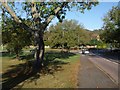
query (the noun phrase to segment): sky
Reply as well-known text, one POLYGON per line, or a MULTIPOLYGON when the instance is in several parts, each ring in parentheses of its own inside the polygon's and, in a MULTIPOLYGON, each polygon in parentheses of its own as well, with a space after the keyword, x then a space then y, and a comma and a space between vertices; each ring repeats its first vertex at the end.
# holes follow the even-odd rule
MULTIPOLYGON (((105 0, 103 1, 105 2, 98 2, 100 3, 96 6, 91 8, 93 9, 89 10, 85 10, 84 14, 74 10, 75 11, 71 10, 73 11, 68 11, 66 14, 65 19, 69 20, 73 19, 78 21, 80 25, 81 24, 83 25, 85 29, 91 30, 100 29, 103 25, 103 23, 102 18, 106 15, 108 11, 112 9, 113 6, 118 6, 118 0, 114 0, 117 2, 113 2, 110 0, 108 0, 112 2, 109 2, 106 0, 106 3, 105 0)), ((56 17, 55 20, 54 18, 48 27, 52 24, 56 24, 58 21, 58 20, 56 17)), ((22 8, 20 5, 20 4, 16 4, 17 8, 20 8, 18 9, 22 8)), ((26 17, 25 13, 21 13, 22 15, 22 17, 26 17)), ((18 14, 20 14, 19 10, 17 13, 18 14)), ((119 5, 120 7, 120 4, 119 5)))
MULTIPOLYGON (((118 4, 118 2, 100 2, 99 5, 98 5, 94 7, 92 7, 92 9, 88 11, 89 10, 85 10, 84 14, 77 11, 71 11, 67 12, 65 19, 71 20, 72 19, 76 20, 80 23, 78 24, 83 24, 84 28, 89 29, 87 30, 91 30, 100 29, 103 25, 103 23, 102 18, 106 15, 108 11, 112 9, 113 6, 117 6, 118 4)), ((55 18, 51 23, 50 25, 53 24, 57 24, 55 23, 59 21, 55 18)))

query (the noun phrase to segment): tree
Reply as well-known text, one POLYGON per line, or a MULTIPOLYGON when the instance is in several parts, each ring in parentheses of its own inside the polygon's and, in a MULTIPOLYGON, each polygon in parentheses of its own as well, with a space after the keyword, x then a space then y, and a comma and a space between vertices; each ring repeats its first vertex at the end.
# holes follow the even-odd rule
POLYGON ((78 10, 82 12, 87 8, 87 9, 91 9, 91 7, 96 5, 99 2, 92 2, 88 0, 87 0, 83 2, 53 2, 55 3, 51 2, 35 2, 32 0, 32 2, 27 2, 21 3, 22 6, 24 10, 22 11, 25 11, 27 14, 29 16, 25 18, 28 19, 29 19, 34 22, 33 23, 31 27, 26 24, 23 22, 21 21, 22 17, 20 16, 21 18, 18 17, 16 13, 19 9, 15 9, 15 5, 16 6, 14 2, 13 3, 1 2, 2 4, 8 12, 12 18, 16 21, 17 24, 19 24, 19 26, 25 30, 27 30, 31 32, 32 33, 33 33, 35 39, 36 49, 35 58, 36 56, 37 64, 38 64, 42 63, 44 56, 44 45, 43 38, 44 32, 47 27, 53 18, 57 17, 58 18, 60 22, 64 19, 67 9, 68 10, 72 9, 72 7, 77 7, 78 10))
POLYGON ((90 34, 89 36, 90 31, 84 29, 83 25, 81 24, 77 24, 79 23, 75 20, 64 20, 63 23, 58 23, 55 25, 51 25, 48 30, 48 32, 47 30, 44 36, 46 37, 44 37, 45 43, 46 44, 54 48, 62 47, 63 48, 70 49, 68 48, 73 47, 77 46, 77 47, 83 44, 87 44, 90 40, 90 34))
POLYGON ((113 7, 112 10, 111 9, 103 19, 104 23, 103 29, 103 33, 100 35, 101 39, 107 43, 111 43, 118 46, 119 48, 120 44, 120 17, 119 19, 120 15, 120 9, 117 7, 113 7))
POLYGON ((16 26, 16 23, 12 20, 8 18, 6 19, 8 20, 4 21, 4 28, 2 28, 2 44, 7 46, 6 47, 6 48, 8 51, 16 54, 16 58, 19 58, 19 54, 21 51, 23 47, 30 45, 32 40, 31 33, 30 33, 27 31, 19 28, 17 24, 16 26))

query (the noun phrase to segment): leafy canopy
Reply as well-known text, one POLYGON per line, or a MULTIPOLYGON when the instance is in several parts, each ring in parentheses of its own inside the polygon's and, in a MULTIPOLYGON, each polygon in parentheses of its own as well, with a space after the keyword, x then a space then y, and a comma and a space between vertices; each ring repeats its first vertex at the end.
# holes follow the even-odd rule
POLYGON ((119 19, 120 15, 120 9, 117 7, 113 7, 107 14, 103 19, 104 23, 103 29, 103 33, 101 35, 102 40, 108 43, 114 43, 119 44, 120 42, 120 17, 119 19))

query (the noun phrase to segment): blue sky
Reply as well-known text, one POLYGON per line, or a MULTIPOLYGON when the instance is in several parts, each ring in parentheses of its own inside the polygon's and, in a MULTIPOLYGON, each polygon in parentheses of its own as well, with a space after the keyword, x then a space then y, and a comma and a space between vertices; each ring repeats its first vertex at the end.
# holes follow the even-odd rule
MULTIPOLYGON (((88 11, 89 10, 85 10, 85 13, 83 14, 77 11, 71 11, 67 12, 65 20, 66 19, 70 20, 73 19, 74 19, 78 21, 78 22, 83 24, 85 28, 90 30, 99 29, 102 27, 103 23, 102 18, 106 15, 108 11, 112 9, 113 6, 117 6, 118 4, 118 2, 100 2, 99 5, 98 5, 94 7, 92 7, 92 9, 88 11)), ((52 24, 54 24, 59 21, 56 19, 54 19, 51 23, 52 24)))
MULTIPOLYGON (((100 29, 103 25, 103 23, 102 18, 106 15, 108 11, 112 9, 113 6, 117 6, 118 4, 118 0, 115 1, 117 2, 99 2, 99 5, 98 5, 94 7, 92 7, 92 9, 88 11, 89 10, 85 10, 84 14, 74 10, 75 11, 71 10, 73 11, 68 11, 65 18, 66 19, 70 20, 73 19, 77 20, 78 22, 83 24, 85 28, 91 30, 100 29)), ((58 21, 58 19, 54 18, 56 19, 53 19, 49 26, 52 24, 56 24, 58 21)), ((26 17, 25 13, 22 13, 18 11, 17 14, 21 14, 23 16, 21 17, 26 17)), ((20 5, 20 4, 16 4, 17 8, 20 8, 18 9, 22 8, 20 5)))

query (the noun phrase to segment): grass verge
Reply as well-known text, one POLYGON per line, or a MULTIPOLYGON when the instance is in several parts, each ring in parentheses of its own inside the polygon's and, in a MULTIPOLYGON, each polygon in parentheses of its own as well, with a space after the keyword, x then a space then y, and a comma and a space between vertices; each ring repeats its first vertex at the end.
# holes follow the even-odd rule
MULTIPOLYGON (((15 77, 3 77, 3 80, 8 81, 3 83, 7 83, 3 85, 5 85, 11 84, 11 86, 11 87, 18 88, 76 88, 77 84, 77 76, 78 68, 80 63, 79 58, 80 60, 80 55, 78 54, 69 53, 58 51, 57 50, 53 51, 49 50, 51 51, 47 51, 45 55, 45 59, 47 63, 47 64, 43 71, 45 72, 40 71, 42 72, 37 73, 34 75, 29 75, 29 77, 25 78, 24 78, 26 75, 21 74, 15 77), (15 84, 13 86, 11 83, 15 84), (46 72, 47 70, 47 74, 46 72)), ((21 71, 19 69, 25 65, 19 66, 17 65, 19 65, 26 63, 24 62, 26 61, 10 60, 4 56, 2 60, 3 61, 3 65, 4 71, 3 73, 7 73, 8 69, 11 69, 13 71, 12 69, 15 68, 14 66, 18 66, 16 68, 19 68, 17 71, 21 71)), ((15 71, 14 73, 16 72, 16 69, 15 71)))

